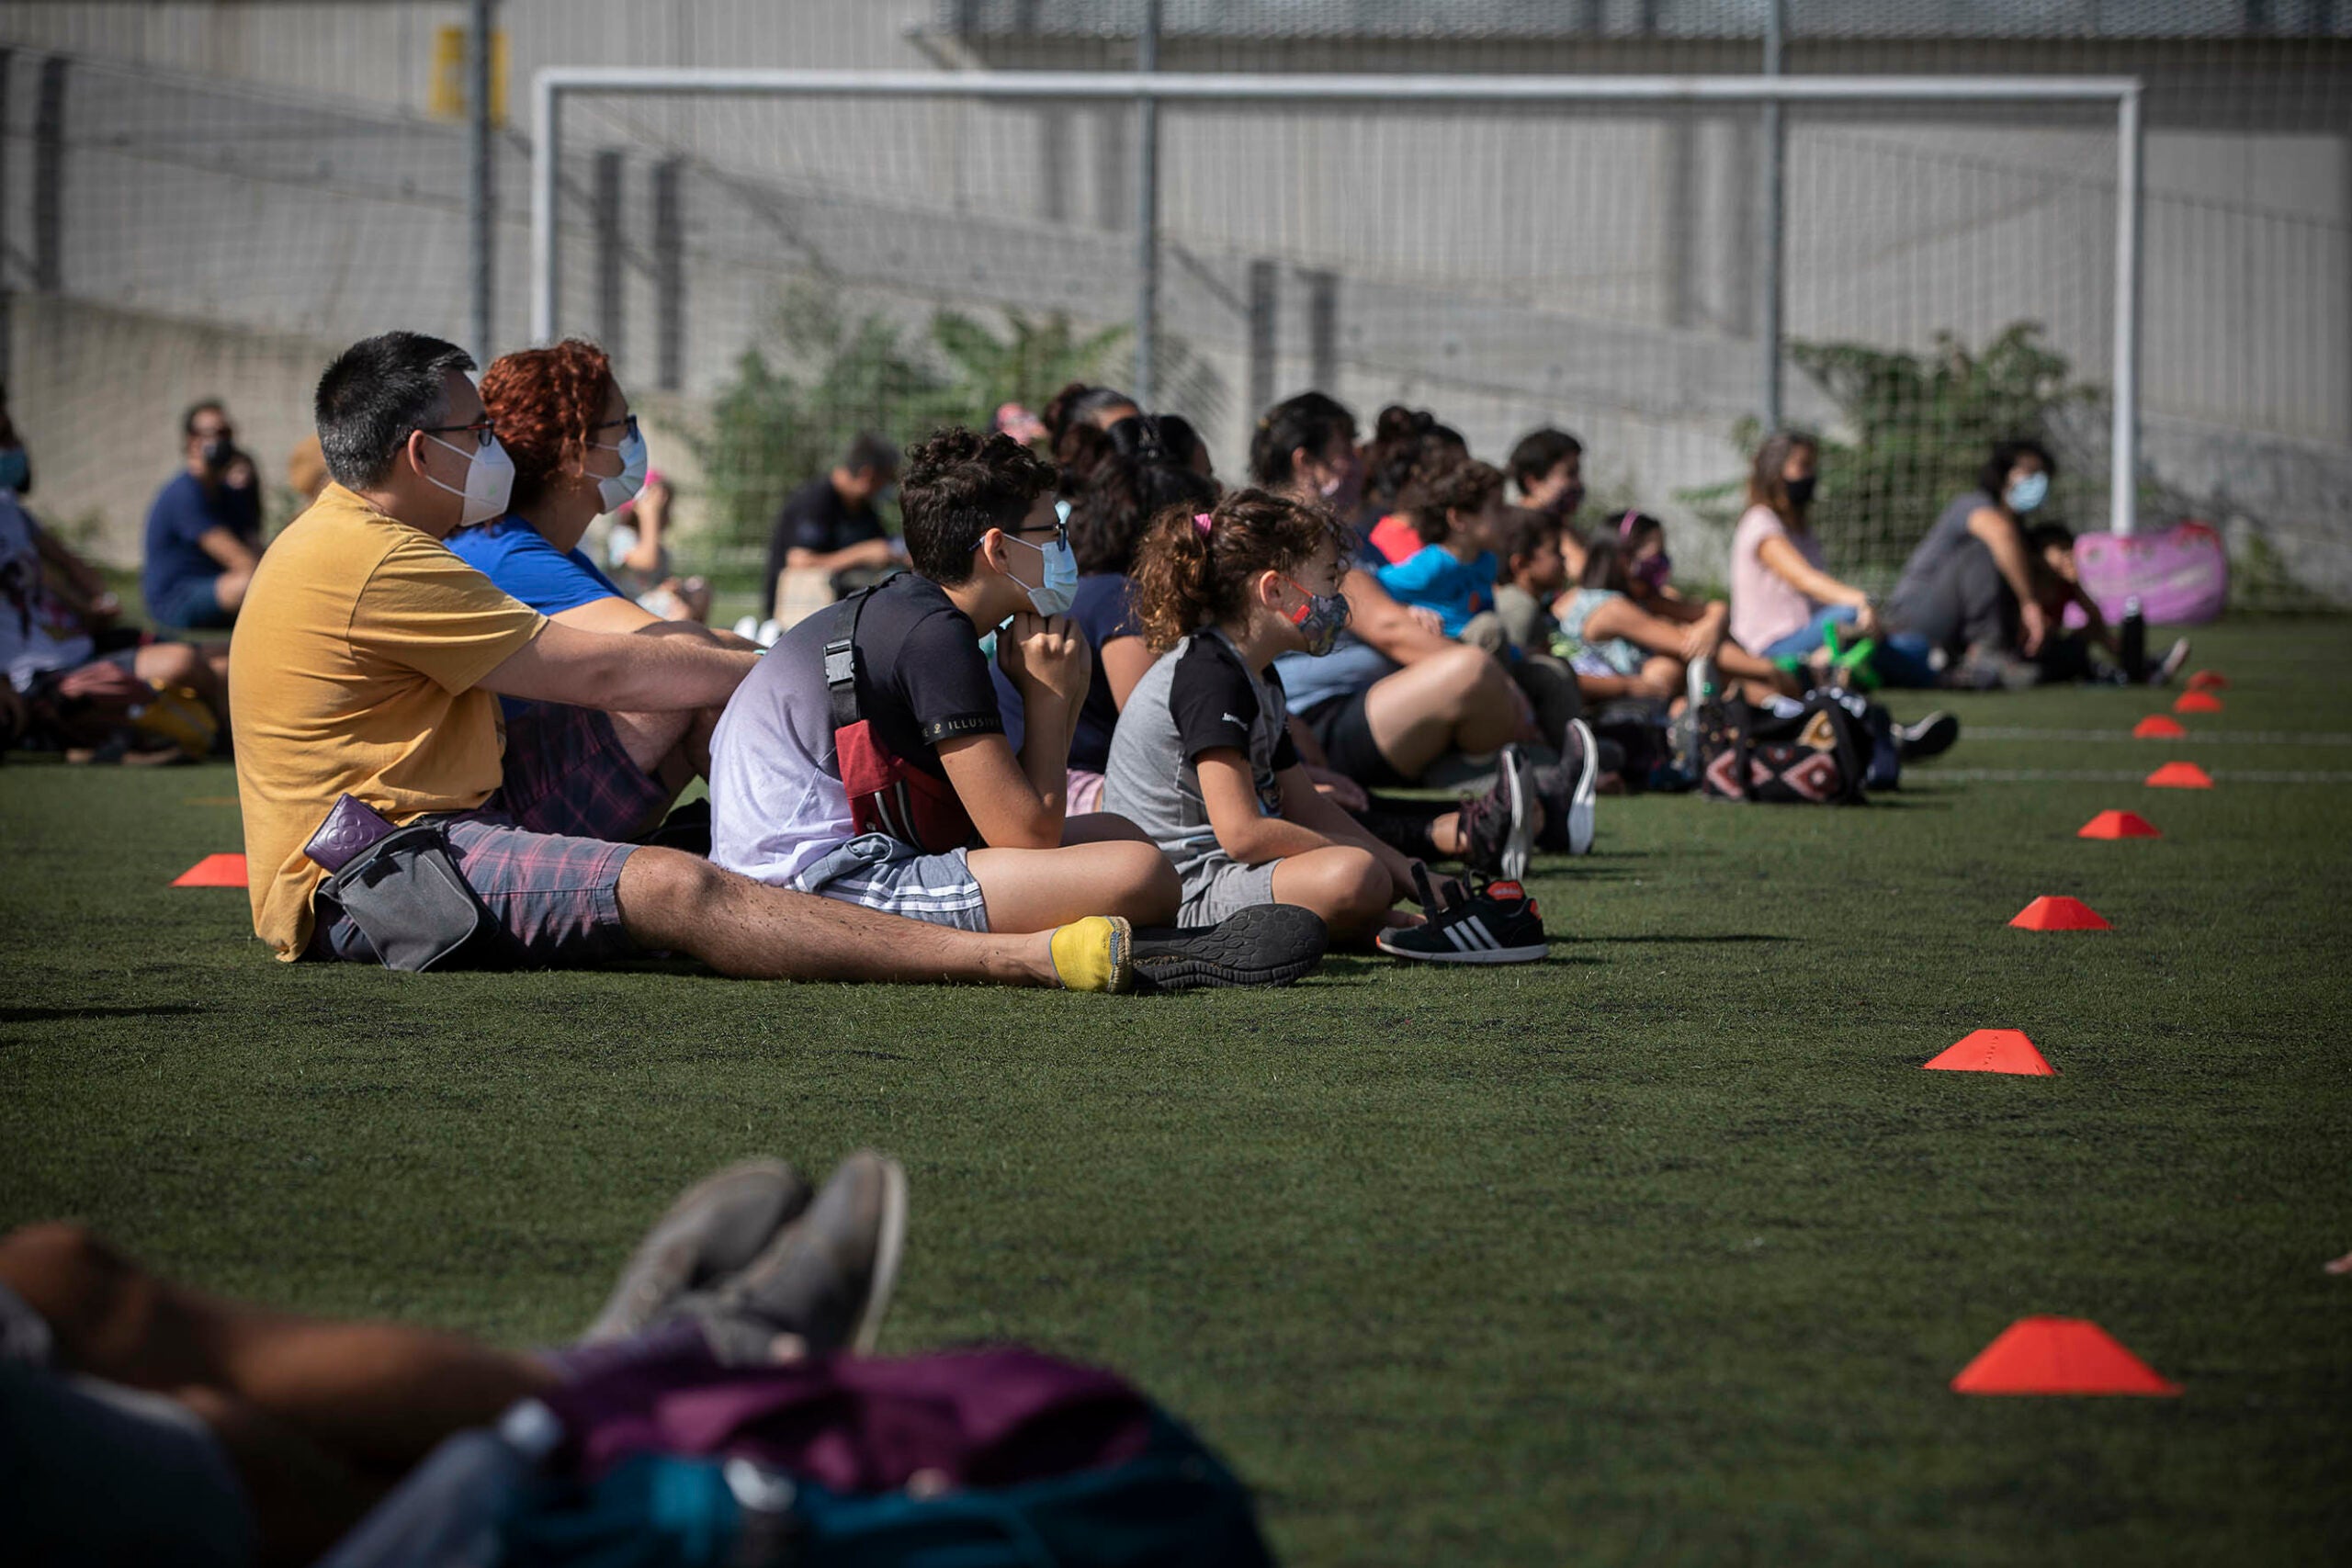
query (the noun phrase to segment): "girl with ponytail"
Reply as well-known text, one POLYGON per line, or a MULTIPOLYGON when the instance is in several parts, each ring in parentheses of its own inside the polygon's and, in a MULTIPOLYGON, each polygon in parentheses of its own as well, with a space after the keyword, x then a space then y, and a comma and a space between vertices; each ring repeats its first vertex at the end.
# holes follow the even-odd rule
POLYGON ((1424 893, 1427 874, 1317 789, 1294 748, 1282 683, 1272 669, 1277 656, 1327 654, 1348 620, 1348 601, 1339 592, 1346 534, 1324 509, 1252 488, 1228 494, 1207 510, 1169 509, 1151 523, 1134 560, 1135 609, 1148 646, 1164 651, 1129 695, 1112 742, 1103 805, 1145 829, 1176 867, 1182 888, 1181 922, 1209 925, 1249 907, 1281 902, 1314 909, 1337 942, 1363 947, 1389 928, 1420 923, 1394 906, 1424 893))

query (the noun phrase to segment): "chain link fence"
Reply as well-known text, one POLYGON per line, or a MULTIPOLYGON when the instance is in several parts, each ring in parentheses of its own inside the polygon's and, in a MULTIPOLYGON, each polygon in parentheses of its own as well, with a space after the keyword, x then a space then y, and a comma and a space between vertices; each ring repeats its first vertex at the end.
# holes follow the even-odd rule
MULTIPOLYGON (((1159 403, 1203 425, 1229 479, 1264 402, 1314 384, 1370 415, 1388 400, 1432 408, 1491 457, 1537 423, 1582 435, 1600 502, 1659 511, 1703 571, 1760 398, 1761 143, 1754 107, 1200 107, 1161 109, 1159 403)), ((221 394, 266 462, 303 433, 309 380, 334 346, 393 324, 463 337, 469 316, 463 128, 435 114, 449 6, 0 4, 0 272, 11 400, 36 452, 37 506, 119 558, 132 553, 145 496, 174 467, 180 405, 221 394)), ((684 477, 692 555, 729 566, 752 551, 778 499, 862 427, 898 436, 1130 370, 1136 260, 1136 114, 1131 105, 580 98, 563 119, 559 327, 604 341, 652 424, 658 464, 684 477)), ((1782 62, 1792 73, 2137 74, 2149 84, 2143 374, 2146 520, 2200 515, 2226 528, 2245 606, 2352 602, 2352 5, 1855 3, 1788 0, 1782 62)), ((1883 581, 1991 434, 2039 422, 2062 442, 2061 514, 2086 527, 2106 518, 2103 399, 2113 310, 2114 128, 2103 109, 1872 107, 1785 113, 1787 412, 1860 452, 1831 525, 1846 569, 1883 581)), ((1130 69, 1142 5, 1020 0, 642 6, 505 0, 508 120, 497 135, 496 337, 527 337, 527 73, 547 62, 1130 69)), ((1500 0, 1165 0, 1159 62, 1167 71, 1752 72, 1760 67, 1765 0, 1536 5, 1500 0)))

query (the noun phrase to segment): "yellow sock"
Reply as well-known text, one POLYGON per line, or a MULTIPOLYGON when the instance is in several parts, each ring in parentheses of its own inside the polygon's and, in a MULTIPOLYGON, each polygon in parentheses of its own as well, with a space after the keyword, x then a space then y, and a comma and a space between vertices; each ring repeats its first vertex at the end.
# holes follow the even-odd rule
POLYGON ((1131 987, 1132 930, 1125 918, 1098 916, 1086 918, 1054 930, 1049 940, 1053 966, 1064 987, 1075 991, 1124 992, 1131 987))

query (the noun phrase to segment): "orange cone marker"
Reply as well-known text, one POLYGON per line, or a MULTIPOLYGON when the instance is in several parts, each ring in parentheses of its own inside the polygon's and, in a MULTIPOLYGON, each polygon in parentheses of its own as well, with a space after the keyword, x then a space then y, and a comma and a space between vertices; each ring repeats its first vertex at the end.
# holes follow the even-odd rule
POLYGON ((2109 840, 2131 838, 2162 838, 2161 832, 2144 818, 2129 811, 2111 809, 2101 811, 2077 831, 2081 839, 2109 840))
POLYGON ((2139 722, 2132 732, 2135 739, 2176 739, 2185 737, 2188 731, 2177 720, 2164 715, 2150 715, 2139 722))
POLYGON ((2036 898, 2007 923, 2012 928, 2041 931, 2101 931, 2112 929, 2109 922, 2079 899, 2067 896, 2043 896, 2036 898))
POLYGON ((2182 1388, 2166 1381, 2095 1323, 2082 1319, 2041 1316, 2019 1319, 1993 1341, 1951 1382, 1954 1392, 1982 1395, 2111 1395, 2178 1396, 2182 1388))
POLYGON ((2175 713, 2218 713, 2223 711, 2224 705, 2220 699, 2204 691, 2193 690, 2183 694, 2172 705, 2175 713))
POLYGON ((1924 1070, 1996 1073, 2021 1076, 2056 1076, 2056 1069, 2051 1066, 2023 1032, 2010 1029, 1980 1029, 1970 1033, 1923 1066, 1924 1070))
POLYGON ((2214 787, 2214 781, 2202 768, 2193 763, 2175 761, 2165 763, 2150 774, 2145 781, 2146 785, 2153 787, 2196 789, 2209 789, 2214 787))
POLYGON ((246 857, 242 853, 215 853, 208 855, 174 880, 170 886, 177 887, 230 887, 243 888, 249 886, 246 857))
POLYGON ((2226 677, 2218 671, 2207 670, 2200 670, 2189 675, 2187 683, 2188 690, 2200 691, 2227 687, 2230 683, 2226 677))

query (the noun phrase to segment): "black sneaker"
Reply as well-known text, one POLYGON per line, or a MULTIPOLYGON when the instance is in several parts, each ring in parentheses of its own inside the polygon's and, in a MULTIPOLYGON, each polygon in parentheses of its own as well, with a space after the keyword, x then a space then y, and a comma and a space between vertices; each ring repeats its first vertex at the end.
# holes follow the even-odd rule
POLYGON ((778 1337, 794 1336, 808 1355, 871 1351, 893 1291, 905 1235, 907 1194, 904 1172, 896 1162, 871 1151, 861 1151, 844 1159, 800 1217, 786 1226, 750 1266, 715 1289, 684 1297, 680 1307, 696 1316, 715 1355, 729 1364, 759 1364, 775 1359, 778 1337))
POLYGON ((1516 745, 1504 745, 1496 757, 1496 780, 1483 795, 1461 799, 1458 820, 1464 845, 1462 862, 1476 873, 1514 878, 1524 875, 1534 841, 1537 807, 1535 770, 1516 745))
POLYGON ((1586 720, 1572 719, 1563 739, 1561 761, 1535 770, 1536 795, 1543 807, 1544 821, 1536 842, 1546 852, 1582 855, 1589 852, 1593 842, 1598 781, 1610 743, 1599 741, 1586 720))
POLYGON ((1328 944, 1329 931, 1316 912, 1299 906, 1271 904, 1244 908, 1214 927, 1147 929, 1134 932, 1131 963, 1134 992, 1140 994, 1219 987, 1287 985, 1317 968, 1328 944))
POLYGON ((807 1207, 811 1196, 806 1180, 782 1161, 764 1159, 743 1162, 713 1174, 680 1197, 640 1242, 601 1313, 581 1337, 583 1343, 609 1342, 639 1333, 668 1314, 688 1292, 708 1288, 750 1264, 783 1226, 807 1207))
POLYGON ((1900 758, 1905 763, 1939 756, 1950 749, 1959 737, 1960 724, 1956 716, 1947 712, 1938 711, 1909 726, 1898 724, 1894 727, 1900 758))
POLYGON ((1427 919, 1422 926, 1385 930, 1375 938, 1378 949, 1400 959, 1454 964, 1503 964, 1534 962, 1548 955, 1548 942, 1537 905, 1516 881, 1497 881, 1456 889, 1452 902, 1439 908, 1425 869, 1416 864, 1415 873, 1427 919))

